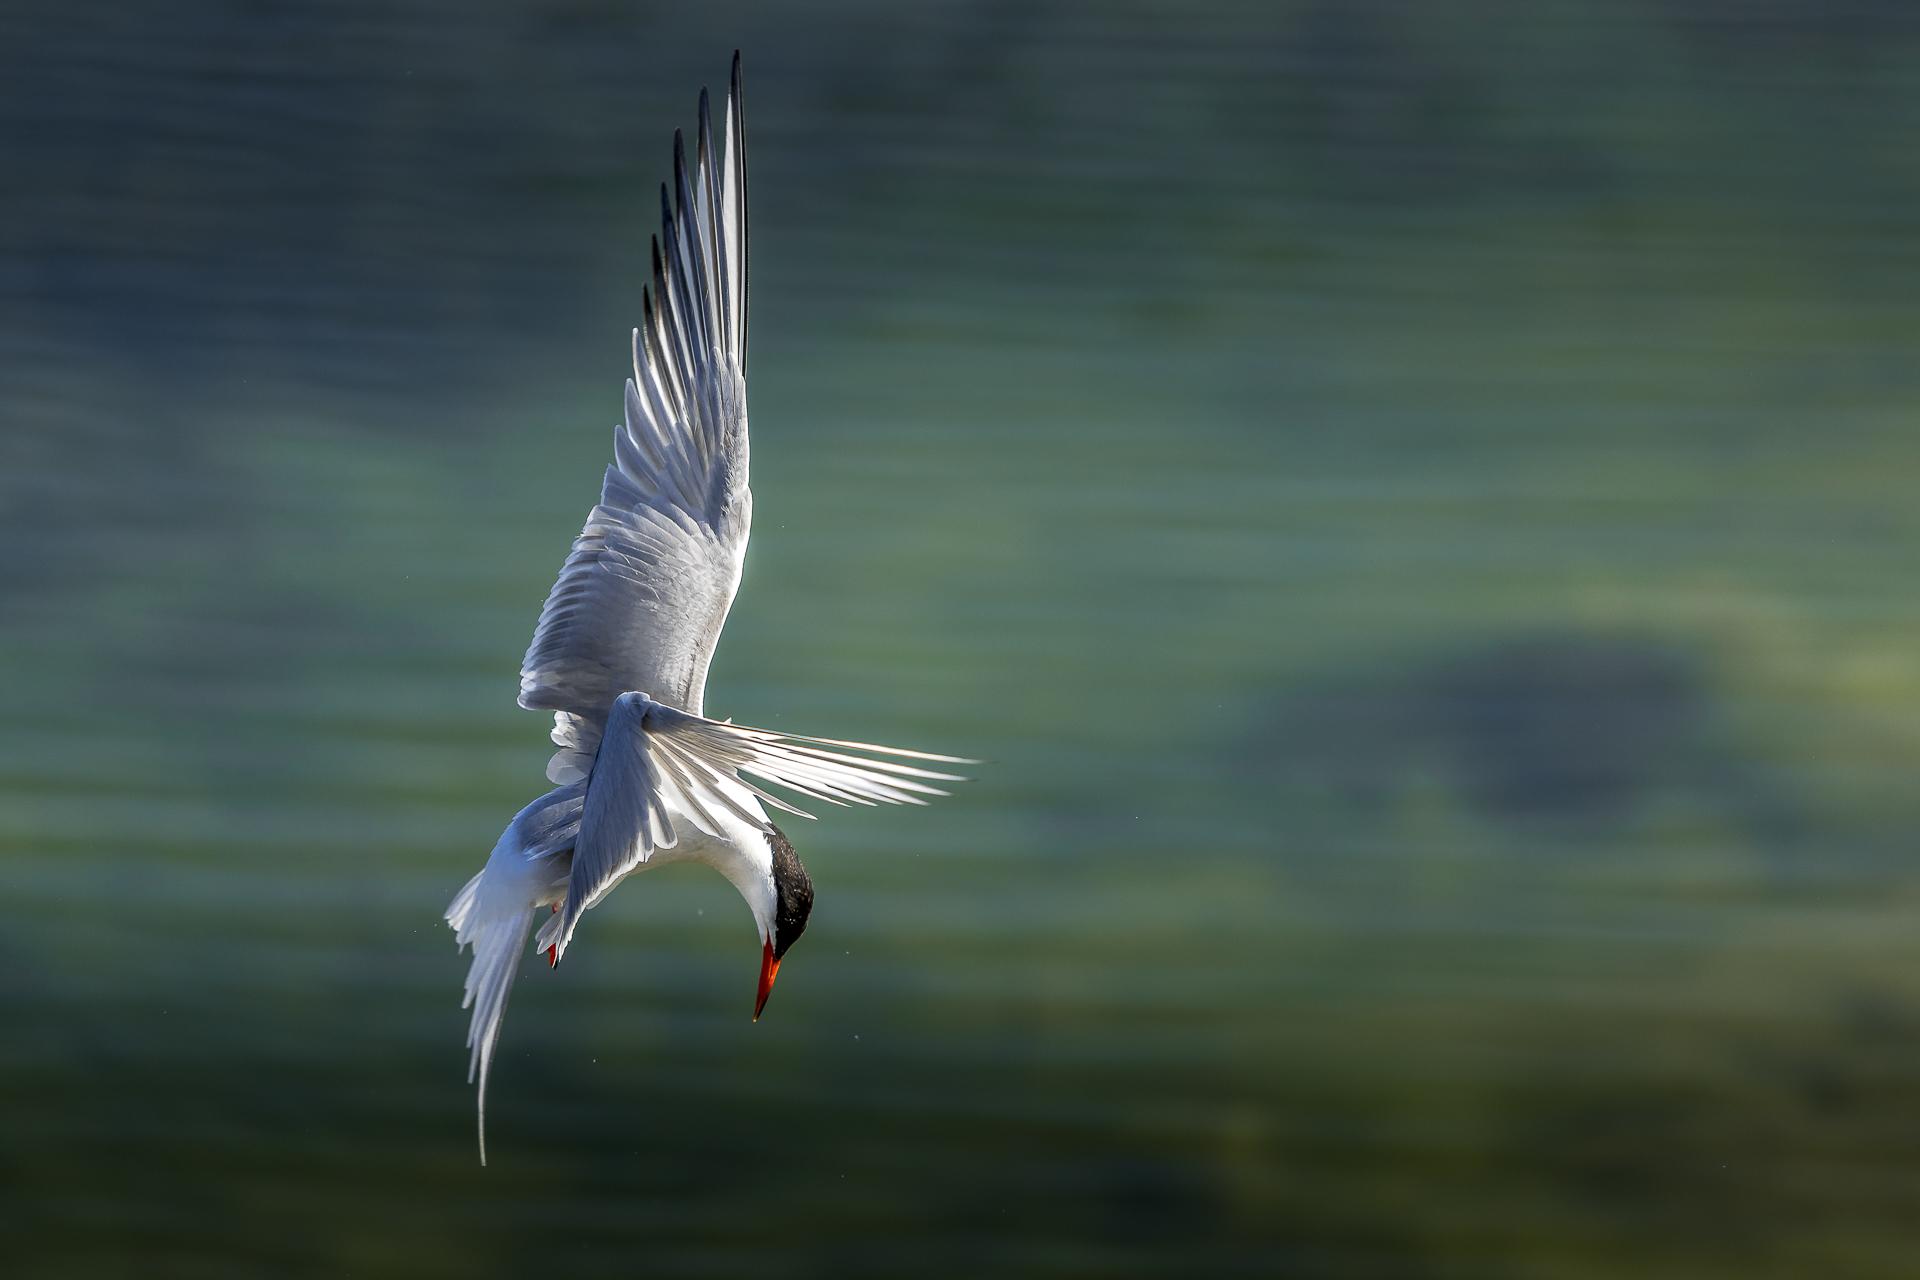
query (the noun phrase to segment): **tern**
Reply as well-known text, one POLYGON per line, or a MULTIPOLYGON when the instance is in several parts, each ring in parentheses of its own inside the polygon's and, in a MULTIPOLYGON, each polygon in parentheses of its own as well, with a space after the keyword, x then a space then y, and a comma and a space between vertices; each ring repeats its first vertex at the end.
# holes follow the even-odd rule
POLYGON ((806 927, 813 899, 811 881, 787 837, 767 816, 767 808, 813 817, 760 783, 833 804, 920 803, 960 777, 924 766, 973 763, 957 757, 758 729, 706 717, 703 705, 708 668, 742 575, 752 509, 745 379, 748 323, 748 212, 739 53, 735 54, 717 151, 706 91, 700 95, 694 160, 675 131, 672 191, 662 185, 662 231, 653 241, 651 284, 641 290, 642 325, 632 332, 632 373, 601 492, 545 603, 521 670, 518 706, 553 714, 550 790, 513 817, 483 868, 458 892, 445 915, 459 946, 473 949, 463 1008, 471 1007, 469 1082, 476 1084, 480 1160, 486 1163, 485 1094, 506 1002, 537 922, 532 948, 558 966, 584 913, 633 872, 682 860, 703 863, 720 872, 746 900, 762 945, 754 1018, 758 1021, 784 957, 806 927))

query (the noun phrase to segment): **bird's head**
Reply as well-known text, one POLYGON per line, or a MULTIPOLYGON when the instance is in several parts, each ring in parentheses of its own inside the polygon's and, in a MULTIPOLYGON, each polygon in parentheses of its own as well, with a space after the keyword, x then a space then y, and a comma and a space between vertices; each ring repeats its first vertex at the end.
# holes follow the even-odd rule
POLYGON ((791 844, 779 829, 770 825, 772 898, 767 915, 762 919, 763 953, 754 1016, 757 1021, 767 1001, 784 955, 805 929, 813 900, 812 885, 791 844))

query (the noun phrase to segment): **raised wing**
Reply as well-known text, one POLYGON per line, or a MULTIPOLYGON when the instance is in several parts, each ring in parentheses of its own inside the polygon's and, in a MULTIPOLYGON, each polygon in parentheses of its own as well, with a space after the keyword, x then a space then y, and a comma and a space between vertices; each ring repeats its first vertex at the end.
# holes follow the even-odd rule
POLYGON ((925 804, 924 797, 948 794, 930 783, 963 779, 892 759, 867 759, 853 752, 937 763, 973 763, 960 758, 859 743, 793 735, 719 722, 672 708, 634 691, 614 701, 581 816, 565 903, 556 934, 542 933, 541 945, 556 945, 562 955, 580 916, 625 875, 680 838, 675 823, 684 820, 713 836, 723 837, 720 814, 729 814, 763 830, 769 825, 756 800, 805 818, 814 816, 752 782, 747 775, 808 797, 834 804, 925 804))
POLYGON ((663 230, 653 243, 651 288, 643 291, 643 324, 633 335, 633 377, 626 384, 624 425, 615 429, 615 460, 605 473, 602 491, 546 602, 521 671, 520 706, 555 712, 554 741, 560 747, 547 771, 555 783, 575 782, 589 772, 609 708, 616 696, 633 689, 696 714, 702 709, 707 669, 739 582, 751 518, 745 380, 748 274, 745 156, 739 57, 736 53, 719 154, 715 155, 707 94, 701 92, 696 161, 689 167, 683 138, 675 133, 673 193, 662 187, 663 230))

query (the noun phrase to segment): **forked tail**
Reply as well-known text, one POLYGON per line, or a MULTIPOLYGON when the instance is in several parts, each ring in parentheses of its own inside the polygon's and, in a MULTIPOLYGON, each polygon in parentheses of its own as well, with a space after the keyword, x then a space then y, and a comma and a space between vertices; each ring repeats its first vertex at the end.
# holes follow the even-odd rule
POLYGON ((477 1085, 478 1131, 481 1164, 486 1164, 485 1103, 487 1084, 506 1004, 522 960, 539 903, 564 885, 580 811, 582 787, 574 786, 552 791, 521 811, 501 836, 485 868, 466 883, 449 906, 446 917, 459 945, 473 950, 462 1008, 472 1008, 467 1044, 470 1051, 469 1081, 477 1085))
POLYGON ((448 921, 456 930, 459 943, 473 947, 473 958, 465 985, 463 1008, 472 1008, 467 1044, 471 1051, 469 1083, 477 1083, 479 1152, 482 1166, 486 1164, 485 1127, 485 1097, 491 1063, 506 1005, 531 928, 534 913, 531 906, 501 918, 463 922, 455 917, 463 899, 475 897, 475 886, 486 875, 484 871, 472 880, 449 912, 448 921))

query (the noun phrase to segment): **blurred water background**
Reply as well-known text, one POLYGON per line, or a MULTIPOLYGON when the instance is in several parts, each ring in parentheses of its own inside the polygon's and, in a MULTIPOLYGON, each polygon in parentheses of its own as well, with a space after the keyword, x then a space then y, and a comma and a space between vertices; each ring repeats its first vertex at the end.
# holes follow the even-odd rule
POLYGON ((1176 5, 197 4, 111 7, 9 0, 0 23, 0 890, 0 1264, 12 1276, 1248 1274, 1302 1276, 1911 1275, 1920 1207, 1920 677, 1915 576, 1920 546, 1920 11, 1892 0, 1176 5), (683 868, 632 881, 588 919, 567 966, 525 973, 508 1020, 493 1098, 493 1168, 475 1164, 456 953, 440 911, 542 779, 545 721, 512 706, 518 656, 606 460, 669 140, 743 47, 753 168, 756 539, 708 700, 744 722, 988 757, 975 782, 941 807, 792 824, 820 901, 761 1024, 748 1022, 759 950, 745 909, 718 876, 683 868))

